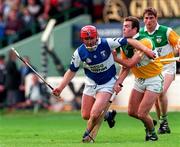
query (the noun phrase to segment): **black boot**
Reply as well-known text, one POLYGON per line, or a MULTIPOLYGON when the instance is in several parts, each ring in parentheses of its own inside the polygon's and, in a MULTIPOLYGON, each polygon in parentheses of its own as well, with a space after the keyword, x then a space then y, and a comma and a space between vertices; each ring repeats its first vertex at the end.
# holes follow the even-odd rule
POLYGON ((105 116, 104 119, 105 122, 106 120, 110 128, 113 128, 115 124, 115 117, 117 113, 115 110, 111 110, 113 111, 108 111, 105 116))

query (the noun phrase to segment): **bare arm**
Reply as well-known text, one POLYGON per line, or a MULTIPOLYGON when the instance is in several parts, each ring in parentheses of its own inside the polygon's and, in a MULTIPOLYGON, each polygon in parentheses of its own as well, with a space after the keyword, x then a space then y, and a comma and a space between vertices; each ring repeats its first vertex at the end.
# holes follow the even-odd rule
POLYGON ((75 76, 76 72, 74 72, 69 69, 70 70, 65 71, 67 72, 65 73, 63 78, 61 82, 57 88, 54 88, 53 93, 55 96, 59 96, 64 88, 66 87, 73 78, 75 76))
POLYGON ((129 44, 133 46, 135 48, 139 50, 144 52, 148 57, 154 59, 156 57, 154 52, 140 42, 134 39, 128 38, 127 40, 129 44))
POLYGON ((130 70, 130 68, 122 67, 122 68, 119 74, 118 80, 117 80, 119 84, 122 84, 124 80, 128 75, 130 70))
POLYGON ((116 94, 119 88, 120 87, 121 87, 124 80, 128 75, 130 69, 125 67, 122 67, 121 71, 120 72, 117 80, 114 86, 114 90, 116 91, 116 94))
POLYGON ((131 68, 134 66, 140 61, 143 54, 142 52, 138 51, 134 54, 132 58, 128 59, 122 59, 117 57, 117 53, 116 50, 112 50, 114 51, 112 52, 115 62, 116 62, 126 67, 131 68))

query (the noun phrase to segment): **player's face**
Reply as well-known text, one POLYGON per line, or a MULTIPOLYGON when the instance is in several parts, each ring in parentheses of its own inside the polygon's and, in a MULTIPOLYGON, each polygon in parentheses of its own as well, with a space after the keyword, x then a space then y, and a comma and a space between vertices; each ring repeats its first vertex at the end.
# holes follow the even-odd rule
POLYGON ((88 50, 91 51, 93 51, 97 46, 97 38, 93 38, 89 37, 88 38, 84 38, 83 41, 83 42, 88 50))
POLYGON ((123 36, 128 38, 132 38, 137 32, 136 32, 135 28, 132 28, 132 22, 130 21, 124 21, 123 26, 123 36))
POLYGON ((153 16, 155 15, 151 15, 147 13, 144 15, 144 23, 148 30, 153 31, 155 28, 157 24, 157 17, 153 16))

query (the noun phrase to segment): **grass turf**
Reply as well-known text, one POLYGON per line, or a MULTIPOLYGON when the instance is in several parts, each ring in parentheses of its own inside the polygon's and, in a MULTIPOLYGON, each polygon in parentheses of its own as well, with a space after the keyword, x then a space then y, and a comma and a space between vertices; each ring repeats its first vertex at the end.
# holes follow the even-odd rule
MULTIPOLYGON (((103 122, 103 126, 101 128, 94 144, 85 144, 81 143, 82 135, 86 127, 86 123, 81 117, 79 112, 68 112, 58 113, 42 112, 35 114, 29 111, 22 111, 18 112, 14 112, 9 114, 0 114, 0 147, 87 147, 91 146, 96 147, 116 147, 114 146, 123 147, 148 147, 152 146, 159 147, 176 147, 180 146, 180 124, 179 126, 180 118, 180 113, 176 112, 169 113, 169 121, 172 133, 165 135, 159 135, 159 140, 155 142, 145 142, 144 140, 145 134, 143 126, 141 122, 128 116, 127 113, 118 113, 116 120, 116 125, 113 129, 109 129, 107 124, 103 122)), ((154 113, 151 115, 155 115, 154 113)))

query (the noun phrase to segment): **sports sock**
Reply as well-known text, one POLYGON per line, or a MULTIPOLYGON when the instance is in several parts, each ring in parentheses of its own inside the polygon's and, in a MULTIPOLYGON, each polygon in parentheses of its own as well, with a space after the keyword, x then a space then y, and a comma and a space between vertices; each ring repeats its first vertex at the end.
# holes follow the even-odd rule
POLYGON ((161 123, 165 121, 167 121, 167 116, 168 118, 167 114, 165 115, 160 116, 160 121, 159 119, 160 123, 161 123))
POLYGON ((156 128, 152 128, 149 132, 151 134, 156 134, 155 129, 156 128))
POLYGON ((83 136, 83 138, 89 135, 90 132, 87 128, 83 136))
POLYGON ((109 110, 108 113, 107 111, 104 117, 105 120, 107 120, 110 114, 109 110))

